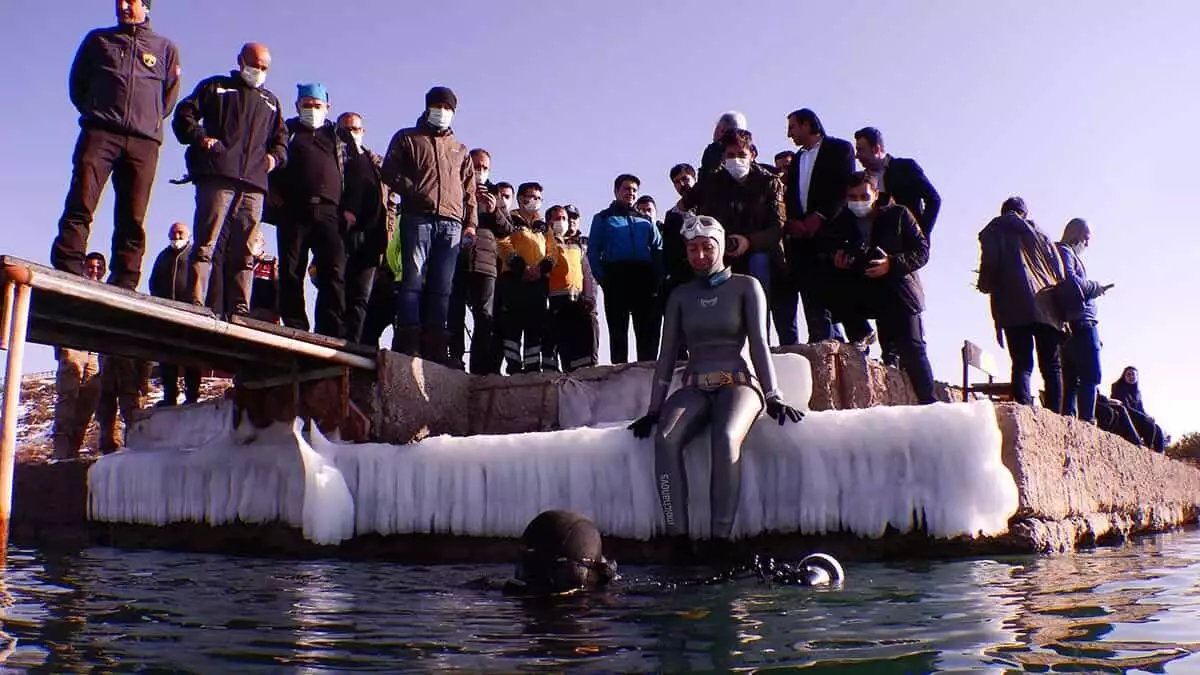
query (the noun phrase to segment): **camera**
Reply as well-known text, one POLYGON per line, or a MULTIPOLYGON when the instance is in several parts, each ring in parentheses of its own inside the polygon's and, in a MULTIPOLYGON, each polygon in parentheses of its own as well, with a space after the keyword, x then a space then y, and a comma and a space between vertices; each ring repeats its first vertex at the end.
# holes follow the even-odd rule
POLYGON ((886 254, 882 249, 877 246, 868 247, 864 244, 853 244, 846 242, 840 250, 848 259, 850 271, 860 274, 865 272, 871 261, 879 260, 885 258, 886 254))

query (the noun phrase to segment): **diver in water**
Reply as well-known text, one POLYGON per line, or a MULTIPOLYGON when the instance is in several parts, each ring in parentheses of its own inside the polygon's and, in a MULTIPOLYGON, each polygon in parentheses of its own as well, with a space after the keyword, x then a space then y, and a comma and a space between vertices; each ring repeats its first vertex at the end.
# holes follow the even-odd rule
POLYGON ((667 301, 662 347, 655 371, 648 413, 629 426, 637 438, 648 438, 656 425, 655 444, 656 482, 668 536, 683 539, 689 534, 688 493, 683 457, 685 446, 708 426, 711 436, 711 536, 722 544, 731 538, 741 487, 740 459, 743 440, 763 410, 780 424, 800 422, 804 413, 784 403, 776 387, 776 377, 766 336, 767 301, 760 283, 751 276, 733 274, 724 261, 726 234, 721 224, 709 216, 689 218, 682 227, 689 262, 697 277, 674 290, 667 301), (681 341, 687 344, 689 353, 680 389, 667 398, 681 341), (748 346, 755 373, 751 373, 743 355, 748 346))
POLYGON ((557 595, 604 587, 618 578, 616 563, 603 557, 601 534, 592 521, 581 514, 566 510, 550 510, 540 514, 529 523, 522 536, 520 558, 516 568, 515 580, 506 585, 505 592, 546 595, 557 595))

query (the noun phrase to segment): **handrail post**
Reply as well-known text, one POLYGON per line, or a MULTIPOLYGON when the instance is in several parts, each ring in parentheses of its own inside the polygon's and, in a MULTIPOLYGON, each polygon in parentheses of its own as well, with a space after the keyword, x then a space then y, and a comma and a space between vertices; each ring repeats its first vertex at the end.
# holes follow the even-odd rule
POLYGON ((0 276, 4 280, 3 287, 3 295, 0 299, 3 303, 0 313, 0 351, 8 349, 9 335, 12 320, 13 306, 15 295, 15 284, 5 276, 0 276))
POLYGON ((30 306, 31 286, 21 283, 15 288, 8 334, 8 346, 5 379, 5 393, 0 421, 0 566, 6 565, 13 497, 13 488, 16 458, 16 434, 19 411, 18 407, 22 382, 24 349, 26 342, 30 306))

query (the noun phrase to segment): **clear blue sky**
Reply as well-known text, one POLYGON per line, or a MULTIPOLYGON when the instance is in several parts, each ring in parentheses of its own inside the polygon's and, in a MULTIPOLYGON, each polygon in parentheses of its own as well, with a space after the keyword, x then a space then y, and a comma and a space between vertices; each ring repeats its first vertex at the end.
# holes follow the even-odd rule
MULTIPOLYGON (((328 85, 335 108, 365 114, 368 145, 382 152, 392 132, 416 119, 429 85, 448 84, 460 98, 455 130, 465 144, 491 149, 495 179, 542 181, 547 204, 573 202, 592 213, 611 200, 611 178, 627 170, 643 177, 645 190, 665 203, 675 198, 666 171, 679 160, 697 163, 720 111, 742 109, 765 157, 788 147, 784 115, 797 107, 813 107, 833 135, 848 138, 861 125, 879 126, 892 154, 917 158, 945 198, 929 267, 922 271, 929 307, 926 318, 930 354, 939 380, 960 381, 959 348, 964 337, 991 348, 1005 366, 1008 360, 995 343, 986 298, 973 290, 978 233, 1010 193, 1025 196, 1033 217, 1056 239, 1068 218, 1082 215, 1093 225, 1093 243, 1085 258, 1092 278, 1118 286, 1099 302, 1105 389, 1128 363, 1141 368, 1146 404, 1172 434, 1197 429, 1194 388, 1200 375, 1193 352, 1200 322, 1194 309, 1200 254, 1190 196, 1191 133, 1200 118, 1200 95, 1195 93, 1200 47, 1193 34, 1200 12, 1195 1, 1119 2, 915 0, 908 2, 774 0, 739 4, 710 0, 621 4, 561 0, 319 3, 308 0, 156 0, 152 23, 182 49, 185 94, 201 78, 230 70, 243 41, 265 41, 275 57, 267 85, 285 101, 294 100, 296 82, 317 79, 328 85)), ((0 224, 0 251, 44 262, 60 215, 77 128, 66 92, 67 71, 78 42, 89 28, 114 23, 112 1, 1 4, 0 24, 9 27, 0 54, 10 73, 6 123, 0 126, 0 190, 5 208, 0 224)), ((167 138, 150 211, 146 269, 165 242, 169 222, 192 218, 193 191, 165 182, 183 173, 183 147, 167 138)), ((93 247, 108 253, 112 203, 106 192, 93 232, 93 247)), ((26 370, 53 369, 50 349, 31 349, 26 370)))

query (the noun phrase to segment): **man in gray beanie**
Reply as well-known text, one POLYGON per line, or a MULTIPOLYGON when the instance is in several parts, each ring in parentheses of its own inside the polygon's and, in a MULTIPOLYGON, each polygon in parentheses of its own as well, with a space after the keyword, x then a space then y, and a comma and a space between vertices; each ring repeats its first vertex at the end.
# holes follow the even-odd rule
POLYGON ((451 126, 458 104, 457 96, 447 87, 435 86, 425 96, 426 109, 414 127, 401 130, 392 138, 381 169, 382 179, 400 198, 400 219, 396 234, 400 239, 402 269, 396 295, 397 304, 392 350, 442 364, 449 363, 447 324, 453 279, 461 246, 470 246, 474 239, 477 222, 476 175, 468 149, 455 138, 451 126))

